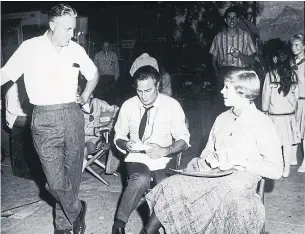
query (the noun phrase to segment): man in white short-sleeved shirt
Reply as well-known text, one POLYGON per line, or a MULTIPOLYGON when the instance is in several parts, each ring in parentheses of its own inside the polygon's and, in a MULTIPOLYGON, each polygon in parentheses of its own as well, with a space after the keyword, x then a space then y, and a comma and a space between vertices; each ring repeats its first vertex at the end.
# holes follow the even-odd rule
POLYGON ((165 176, 165 170, 167 161, 165 157, 171 157, 181 152, 189 146, 189 141, 190 135, 185 123, 185 114, 179 102, 168 96, 159 93, 158 90, 160 83, 160 75, 154 67, 150 66, 143 66, 136 71, 134 75, 134 86, 138 94, 124 102, 120 110, 115 128, 115 137, 114 142, 119 150, 125 154, 128 154, 125 160, 125 164, 128 174, 128 184, 123 193, 117 212, 112 230, 112 234, 125 234, 124 228, 128 220, 130 215, 137 205, 143 195, 150 186, 151 176, 154 177, 156 184, 165 176), (136 146, 140 144, 147 145, 150 149, 146 150, 145 155, 141 154, 131 154, 137 152, 136 146), (138 157, 138 159, 132 158, 133 156, 138 157))
POLYGON ((85 232, 85 223, 86 203, 78 198, 78 194, 81 176, 84 148, 84 117, 78 103, 85 103, 94 89, 98 81, 98 72, 93 62, 81 46, 70 40, 74 35, 77 14, 75 10, 68 5, 58 4, 49 11, 49 29, 44 35, 24 41, 1 70, 1 85, 10 80, 15 81, 24 74, 25 87, 30 101, 34 106, 32 120, 32 133, 34 144, 39 156, 47 181, 48 189, 57 201, 55 211, 55 233, 69 233, 73 230, 73 234, 85 232), (76 96, 79 71, 87 80, 86 88, 81 96, 76 96))

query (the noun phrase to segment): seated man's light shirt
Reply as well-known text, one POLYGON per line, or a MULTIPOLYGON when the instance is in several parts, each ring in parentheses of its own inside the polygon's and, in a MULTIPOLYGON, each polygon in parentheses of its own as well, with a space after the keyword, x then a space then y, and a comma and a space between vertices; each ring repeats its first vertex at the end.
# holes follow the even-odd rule
POLYGON ((158 64, 156 59, 152 57, 148 54, 146 53, 144 53, 136 59, 133 63, 130 70, 130 75, 133 76, 136 71, 141 67, 145 66, 149 66, 147 65, 154 67, 159 73, 159 69, 158 64))
POLYGON ((18 116, 27 116, 26 112, 25 114, 21 106, 20 101, 18 93, 18 87, 16 83, 14 83, 8 90, 5 97, 6 101, 6 122, 8 126, 8 127, 12 129, 15 122, 18 116))
MULTIPOLYGON (((162 147, 167 147, 173 144, 173 139, 176 141, 180 139, 184 140, 189 146, 189 141, 190 135, 185 123, 185 115, 181 106, 175 99, 159 93, 155 103, 154 101, 154 106, 148 113, 148 119, 143 138, 143 142, 146 144, 151 143, 155 143, 162 147)), ((114 140, 115 144, 117 139, 129 140, 127 136, 130 135, 130 140, 137 142, 141 141, 138 134, 140 122, 145 110, 140 100, 135 96, 124 103, 121 108, 115 128, 115 132, 116 132, 114 140)), ((121 149, 116 145, 119 150, 125 154, 127 154, 125 150, 121 149)), ((162 162, 164 167, 167 165, 162 162)))
POLYGON ((52 44, 46 32, 44 35, 30 39, 22 43, 17 50, 1 70, 1 71, 13 81, 16 81, 23 73, 24 75, 25 86, 29 97, 30 102, 35 105, 47 105, 74 102, 76 101, 76 93, 78 81, 78 77, 80 70, 87 80, 94 80, 97 69, 92 61, 85 52, 84 48, 77 44, 76 42, 70 41, 68 46, 63 47, 61 52, 59 54, 52 44))

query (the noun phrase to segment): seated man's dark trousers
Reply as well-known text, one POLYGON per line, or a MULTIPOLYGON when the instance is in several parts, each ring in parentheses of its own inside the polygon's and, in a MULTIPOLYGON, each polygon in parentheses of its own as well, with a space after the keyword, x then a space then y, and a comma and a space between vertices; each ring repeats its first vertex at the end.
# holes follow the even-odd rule
POLYGON ((55 209, 55 229, 60 230, 71 229, 73 224, 80 213, 82 207, 81 202, 78 197, 80 183, 81 179, 85 139, 84 126, 84 117, 79 105, 76 103, 67 103, 65 104, 35 106, 33 111, 32 124, 32 132, 34 143, 40 159, 47 182, 47 188, 52 195, 57 201, 55 209))
POLYGON ((151 182, 151 177, 155 178, 154 179, 154 183, 158 184, 162 180, 166 177, 166 169, 154 171, 150 171, 150 170, 145 164, 137 163, 126 163, 126 167, 128 175, 128 183, 123 193, 117 212, 115 219, 127 223, 130 216, 134 209, 136 208, 145 192, 150 188, 151 182))

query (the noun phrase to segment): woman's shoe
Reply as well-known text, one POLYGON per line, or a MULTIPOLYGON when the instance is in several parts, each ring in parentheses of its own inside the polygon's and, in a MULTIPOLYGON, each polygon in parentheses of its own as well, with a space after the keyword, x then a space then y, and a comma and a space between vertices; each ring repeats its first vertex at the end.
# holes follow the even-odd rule
POLYGON ((290 172, 290 167, 285 167, 283 173, 283 177, 286 178, 289 176, 290 172))
POLYGON ((300 173, 304 173, 305 171, 305 164, 303 164, 299 167, 298 172, 300 173))

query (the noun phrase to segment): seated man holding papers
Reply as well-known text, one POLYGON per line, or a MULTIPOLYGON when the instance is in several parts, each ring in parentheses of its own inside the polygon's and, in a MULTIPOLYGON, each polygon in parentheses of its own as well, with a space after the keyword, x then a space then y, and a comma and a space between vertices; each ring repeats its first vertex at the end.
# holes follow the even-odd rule
POLYGON ((112 230, 113 234, 125 233, 124 229, 131 213, 136 207, 144 193, 150 188, 151 177, 154 177, 156 182, 165 176, 165 169, 171 158, 189 147, 189 141, 190 135, 185 123, 185 115, 181 106, 178 101, 168 96, 159 93, 158 90, 160 83, 160 75, 152 66, 143 66, 136 71, 134 75, 134 86, 136 89, 137 95, 124 102, 121 108, 115 128, 116 133, 114 142, 120 151, 128 155, 125 159, 125 164, 128 175, 128 184, 122 196, 117 212, 112 230))

